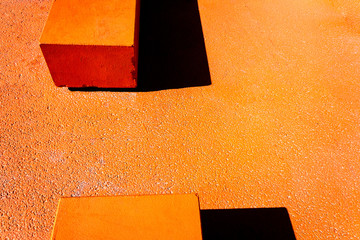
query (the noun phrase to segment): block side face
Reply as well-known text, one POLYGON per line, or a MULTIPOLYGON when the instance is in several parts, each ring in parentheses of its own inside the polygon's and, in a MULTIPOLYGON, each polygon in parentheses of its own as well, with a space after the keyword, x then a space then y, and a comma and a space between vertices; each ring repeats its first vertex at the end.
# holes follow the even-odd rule
POLYGON ((155 196, 135 197, 104 197, 82 198, 69 198, 62 202, 58 212, 57 221, 54 227, 56 235, 53 239, 61 240, 70 239, 121 239, 125 240, 140 239, 156 239, 160 240, 175 239, 179 239, 202 240, 198 203, 198 200, 185 195, 167 196, 155 196))
POLYGON ((96 0, 58 0, 54 1, 40 40, 41 43, 54 44, 68 44, 91 45, 131 46, 134 45, 135 17, 136 7, 136 0, 104 0, 100 1, 96 0))
POLYGON ((41 49, 53 80, 56 86, 61 87, 71 87, 75 88, 86 87, 113 88, 135 88, 137 84, 134 78, 135 73, 134 58, 134 47, 98 46, 65 45, 49 44, 41 44, 41 49))

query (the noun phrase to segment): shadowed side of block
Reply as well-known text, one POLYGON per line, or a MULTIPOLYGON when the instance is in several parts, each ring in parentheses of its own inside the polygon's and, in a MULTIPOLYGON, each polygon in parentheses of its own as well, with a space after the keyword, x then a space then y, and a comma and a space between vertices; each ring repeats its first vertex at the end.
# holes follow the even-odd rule
POLYGON ((85 87, 114 88, 134 88, 137 84, 135 79, 136 75, 134 53, 134 47, 120 46, 80 45, 43 44, 40 46, 51 74, 55 85, 59 87, 63 86, 76 88, 85 87))

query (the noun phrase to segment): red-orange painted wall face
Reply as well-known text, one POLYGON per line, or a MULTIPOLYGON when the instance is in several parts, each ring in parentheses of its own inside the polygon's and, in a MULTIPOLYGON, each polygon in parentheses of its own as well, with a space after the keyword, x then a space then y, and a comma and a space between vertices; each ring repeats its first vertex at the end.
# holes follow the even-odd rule
POLYGON ((199 192, 201 208, 287 207, 298 239, 360 239, 359 200, 360 169, 359 162, 360 136, 359 111, 360 107, 359 70, 359 9, 357 1, 346 0, 330 1, 323 0, 231 1, 198 0, 211 74, 212 86, 149 92, 72 92, 54 87, 39 47, 39 40, 51 3, 27 0, 23 1, 0 1, 1 32, 0 37, 0 103, 0 219, 1 239, 49 239, 59 197, 180 193, 199 192))
POLYGON ((134 47, 112 46, 96 46, 88 45, 86 46, 72 45, 42 44, 41 49, 55 85, 59 87, 73 87, 77 88, 86 87, 113 88, 133 88, 137 86, 136 77, 136 71, 134 61, 134 47))

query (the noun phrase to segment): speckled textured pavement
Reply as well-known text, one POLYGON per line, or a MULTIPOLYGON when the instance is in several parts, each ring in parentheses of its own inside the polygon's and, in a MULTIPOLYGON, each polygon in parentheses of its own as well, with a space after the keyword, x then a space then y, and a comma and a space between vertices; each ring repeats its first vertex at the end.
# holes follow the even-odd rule
POLYGON ((297 239, 360 239, 360 156, 360 6, 356 0, 277 0, 273 1, 255 0, 198 0, 212 80, 210 86, 147 92, 72 92, 65 88, 55 88, 41 53, 38 43, 52 1, 18 0, 1 0, 0 5, 0 234, 0 239, 49 239, 58 200, 62 196, 91 196, 184 193, 199 193, 201 208, 239 208, 284 207, 288 209, 297 239))

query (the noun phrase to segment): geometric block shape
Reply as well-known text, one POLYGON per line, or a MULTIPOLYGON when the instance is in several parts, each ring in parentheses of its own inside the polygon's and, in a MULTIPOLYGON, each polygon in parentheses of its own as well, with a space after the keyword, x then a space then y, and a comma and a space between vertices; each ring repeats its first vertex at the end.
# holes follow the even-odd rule
POLYGON ((56 86, 79 87, 120 88, 133 88, 137 86, 136 75, 138 58, 139 18, 140 1, 132 0, 55 0, 53 4, 40 40, 40 46, 49 69, 51 75, 56 86))
POLYGON ((117 239, 127 240, 142 239, 174 240, 179 239, 202 240, 198 197, 193 194, 187 194, 185 195, 161 195, 139 196, 103 197, 61 198, 59 202, 56 219, 51 238, 53 240, 67 240, 71 239, 84 240, 117 239))

